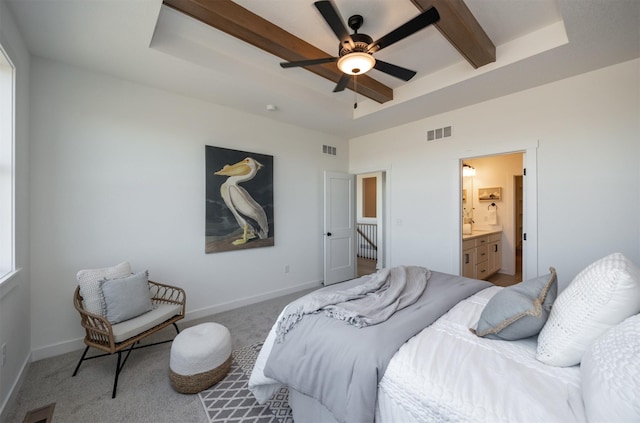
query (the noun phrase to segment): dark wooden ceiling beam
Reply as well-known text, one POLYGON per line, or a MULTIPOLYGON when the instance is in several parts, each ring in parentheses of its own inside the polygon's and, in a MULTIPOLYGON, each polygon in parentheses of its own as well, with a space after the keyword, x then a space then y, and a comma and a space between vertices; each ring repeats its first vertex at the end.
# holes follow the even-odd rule
POLYGON ((495 46, 468 8, 463 0, 411 0, 418 9, 422 11, 426 10, 433 6, 437 9, 440 15, 440 20, 434 24, 441 33, 460 53, 475 69, 496 61, 496 50, 495 46))
MULTIPOLYGON (((163 0, 164 4, 187 15, 287 61, 294 61, 334 56, 319 49, 237 4, 230 0, 163 0)), ((393 90, 385 85, 366 75, 358 76, 357 87, 357 92, 380 103, 384 103, 393 99, 393 90)), ((342 74, 334 63, 304 67, 309 71, 337 83, 342 74)), ((347 86, 354 91, 353 78, 347 86)))

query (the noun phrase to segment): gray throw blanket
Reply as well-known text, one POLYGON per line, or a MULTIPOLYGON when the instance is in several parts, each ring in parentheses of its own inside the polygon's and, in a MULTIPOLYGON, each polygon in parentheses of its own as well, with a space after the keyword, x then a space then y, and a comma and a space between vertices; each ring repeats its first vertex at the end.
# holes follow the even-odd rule
POLYGON ((383 269, 374 274, 361 277, 360 284, 348 289, 338 291, 326 290, 321 290, 301 298, 288 306, 286 312, 277 323, 276 332, 276 342, 282 342, 285 336, 305 315, 323 311, 327 316, 344 321, 356 327, 360 328, 377 324, 386 320, 394 313, 416 302, 424 291, 431 273, 428 269, 416 266, 399 266, 389 269, 383 269))

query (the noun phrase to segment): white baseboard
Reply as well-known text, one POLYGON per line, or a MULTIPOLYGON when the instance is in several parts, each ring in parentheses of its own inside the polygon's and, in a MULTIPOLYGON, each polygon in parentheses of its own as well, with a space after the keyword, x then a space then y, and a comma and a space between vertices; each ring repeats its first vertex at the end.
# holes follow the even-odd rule
POLYGON ((61 355, 67 353, 83 349, 85 345, 83 341, 84 337, 62 342, 55 344, 53 344, 36 349, 31 352, 33 361, 38 361, 43 359, 61 355))
POLYGON ((322 280, 310 282, 290 288, 282 289, 255 296, 247 297, 225 303, 188 312, 185 317, 185 321, 195 320, 204 317, 238 308, 287 295, 314 288, 320 288, 322 285, 322 280))
MULTIPOLYGON (((292 287, 273 291, 255 296, 247 297, 225 303, 186 312, 185 321, 193 320, 252 304, 314 288, 318 288, 322 286, 322 280, 310 282, 292 287)), ((75 339, 45 346, 31 351, 31 357, 32 361, 37 361, 75 351, 82 350, 85 346, 82 338, 75 339)))

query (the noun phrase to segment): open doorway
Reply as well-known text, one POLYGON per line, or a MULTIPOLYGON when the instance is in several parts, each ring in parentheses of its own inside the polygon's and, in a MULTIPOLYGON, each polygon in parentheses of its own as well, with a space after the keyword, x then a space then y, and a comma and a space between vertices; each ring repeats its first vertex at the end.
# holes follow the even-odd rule
POLYGON ((357 277, 373 273, 384 267, 384 231, 383 204, 386 172, 380 171, 356 175, 356 244, 357 266, 357 277))
POLYGON ((523 176, 524 162, 524 152, 513 153, 469 158, 462 159, 462 200, 460 213, 462 229, 461 274, 468 277, 487 280, 499 286, 508 286, 523 281, 523 247, 522 242, 525 213, 523 176))

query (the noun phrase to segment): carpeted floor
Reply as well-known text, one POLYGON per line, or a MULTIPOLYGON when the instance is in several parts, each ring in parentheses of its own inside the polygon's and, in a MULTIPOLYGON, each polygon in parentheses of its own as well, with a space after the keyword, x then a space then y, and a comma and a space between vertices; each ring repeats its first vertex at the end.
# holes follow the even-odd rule
POLYGON ((210 423, 224 422, 229 423, 294 423, 288 401, 288 389, 283 386, 266 405, 259 405, 247 387, 249 378, 262 344, 257 342, 256 344, 233 351, 233 362, 228 375, 221 381, 212 387, 199 393, 199 395, 210 423))
MULTIPOLYGON (((28 368, 22 385, 13 404, 8 404, 7 423, 21 423, 28 412, 52 403, 56 404, 52 421, 58 423, 100 423, 119 422, 138 423, 187 422, 208 423, 208 418, 201 401, 197 395, 186 395, 178 393, 171 388, 168 375, 170 344, 164 344, 132 352, 119 378, 117 397, 111 400, 111 393, 116 356, 100 358, 83 363, 77 375, 70 377, 83 351, 81 350, 34 362, 28 368)), ((231 332, 233 350, 262 342, 284 306, 309 291, 297 293, 188 322, 177 322, 181 329, 201 323, 210 321, 225 325, 231 332)), ((150 342, 175 337, 174 328, 167 328, 152 336, 150 342)))

